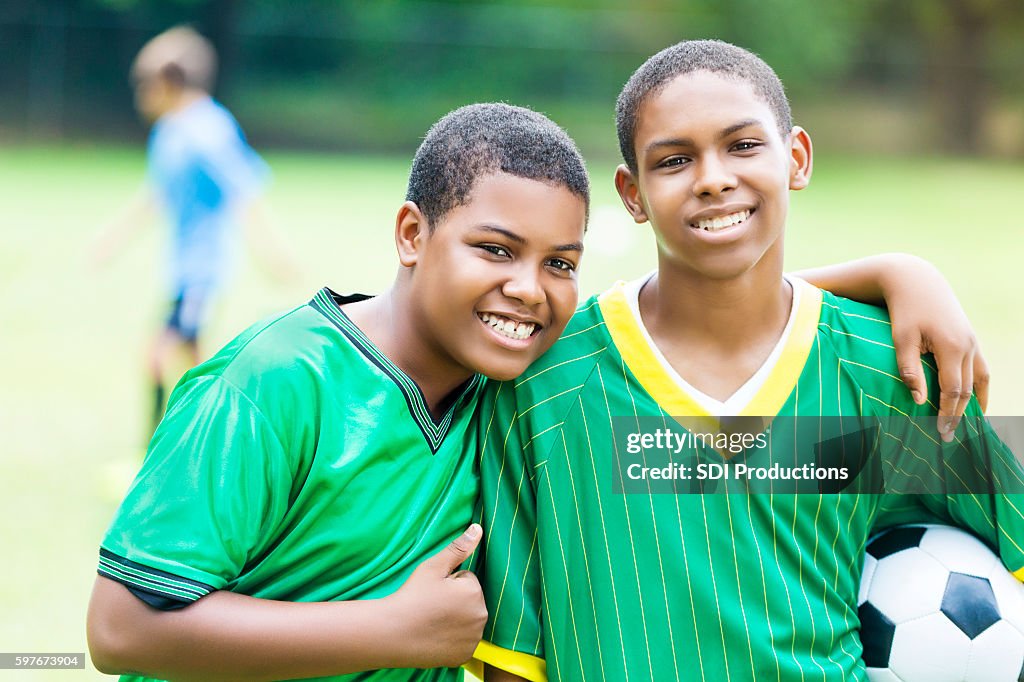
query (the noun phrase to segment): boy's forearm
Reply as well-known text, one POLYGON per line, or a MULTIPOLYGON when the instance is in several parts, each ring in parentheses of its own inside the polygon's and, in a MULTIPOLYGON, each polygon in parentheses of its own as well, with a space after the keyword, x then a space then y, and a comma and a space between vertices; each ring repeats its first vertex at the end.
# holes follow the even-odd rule
POLYGON ((837 295, 866 303, 884 304, 884 291, 888 273, 911 260, 921 260, 905 254, 881 254, 838 264, 806 269, 793 273, 818 287, 831 292, 837 295))
POLYGON ((118 583, 101 577, 96 582, 89 610, 88 637, 94 664, 105 673, 141 672, 151 676, 179 680, 271 680, 331 675, 388 667, 405 667, 412 662, 401 660, 402 619, 390 616, 388 600, 306 603, 282 602, 254 598, 223 591, 215 592, 178 611, 160 611, 149 607, 118 583))

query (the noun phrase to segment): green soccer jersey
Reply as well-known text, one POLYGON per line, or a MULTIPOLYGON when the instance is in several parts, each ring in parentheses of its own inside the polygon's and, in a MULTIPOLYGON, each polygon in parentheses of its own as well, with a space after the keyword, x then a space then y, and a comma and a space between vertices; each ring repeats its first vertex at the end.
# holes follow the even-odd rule
MULTIPOLYGON (((432 418, 420 389, 361 333, 338 307, 344 300, 324 289, 310 303, 248 329, 207 362, 187 373, 175 390, 139 473, 102 543, 99 574, 122 583, 157 609, 183 607, 214 590, 226 590, 271 600, 312 601, 372 599, 395 593, 418 564, 441 549, 471 523, 479 485, 474 460, 474 407, 482 378, 471 379, 441 418, 432 418)), ((448 670, 389 670, 331 679, 390 680, 456 680, 460 672, 448 670)))
MULTIPOLYGON (((485 537, 480 574, 491 617, 476 657, 531 679, 592 680, 865 680, 858 634, 857 598, 864 547, 873 530, 910 520, 941 519, 968 528, 996 548, 1011 571, 1024 568, 1024 494, 946 494, 962 472, 951 466, 936 472, 937 483, 917 495, 871 494, 863 480, 897 490, 915 475, 914 464, 927 460, 924 444, 946 451, 932 435, 934 420, 911 419, 937 409, 915 405, 899 379, 889 323, 883 310, 832 296, 794 279, 794 306, 787 329, 768 362, 734 400, 716 406, 675 374, 646 334, 636 306, 622 284, 582 305, 559 342, 517 381, 490 385, 480 403, 482 500, 485 537), (752 464, 772 454, 782 461, 821 414, 856 418, 905 414, 903 421, 886 420, 862 442, 886 456, 861 463, 860 476, 842 493, 826 478, 810 495, 784 481, 765 481, 760 488, 728 487, 721 481, 675 480, 663 495, 665 479, 641 479, 641 489, 624 487, 630 466, 645 461, 630 450, 630 433, 657 423, 679 435, 681 417, 708 419, 725 414, 777 418, 734 460, 752 464)), ((946 448, 980 450, 985 465, 1020 491, 1020 467, 1002 443, 987 430, 973 399, 959 439, 946 448)), ((730 464, 721 445, 681 444, 682 461, 730 464)))

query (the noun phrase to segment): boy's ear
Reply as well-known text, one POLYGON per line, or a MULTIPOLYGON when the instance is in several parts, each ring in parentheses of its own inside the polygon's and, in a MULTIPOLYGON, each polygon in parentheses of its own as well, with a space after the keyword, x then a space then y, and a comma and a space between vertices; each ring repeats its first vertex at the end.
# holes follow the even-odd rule
POLYGON ((799 126, 794 126, 790 135, 791 141, 790 178, 789 187, 792 191, 807 188, 810 180, 813 168, 813 157, 811 140, 808 133, 799 126))
POLYGON ((186 75, 184 69, 178 64, 174 62, 168 62, 161 67, 159 71, 159 77, 163 79, 167 85, 173 88, 180 89, 184 88, 186 84, 186 75))
POLYGON ((407 268, 416 265, 423 247, 430 234, 429 223, 417 205, 411 201, 407 201, 402 204, 396 217, 395 236, 396 246, 401 264, 407 268))
POLYGON ((647 222, 648 218, 640 197, 637 179, 629 168, 621 163, 617 168, 615 174, 615 185, 619 195, 626 209, 632 216, 636 223, 642 223, 647 222))

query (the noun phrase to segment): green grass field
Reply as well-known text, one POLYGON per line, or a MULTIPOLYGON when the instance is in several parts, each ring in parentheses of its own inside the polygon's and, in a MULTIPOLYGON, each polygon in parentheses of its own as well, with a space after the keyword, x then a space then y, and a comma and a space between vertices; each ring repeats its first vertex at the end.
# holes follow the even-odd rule
MULTIPOLYGON (((141 181, 143 162, 141 151, 85 147, 57 149, 16 148, 0 150, 0 318, 3 322, 3 377, 0 383, 0 514, 5 568, 0 593, 0 652, 84 652, 84 615, 95 568, 97 546, 125 482, 141 459, 148 400, 141 374, 145 344, 162 315, 160 276, 161 227, 153 225, 107 270, 91 270, 85 258, 89 240, 141 181)), ((990 413, 1024 415, 1024 367, 1014 353, 1023 336, 1020 222, 1005 200, 1024 186, 1022 166, 943 160, 832 159, 820 157, 810 189, 794 196, 787 263, 791 269, 885 251, 911 251, 932 260, 950 277, 977 329, 994 374, 990 413)), ((277 288, 251 266, 244 266, 220 308, 209 337, 211 350, 260 316, 307 299, 323 283, 342 291, 378 291, 394 277, 393 218, 403 196, 407 160, 268 154, 275 176, 268 200, 276 223, 305 263, 305 282, 277 288)), ((655 265, 654 246, 646 226, 635 226, 620 206, 611 184, 612 165, 593 166, 594 204, 581 292, 594 293, 616 279, 638 276, 655 265)), ((84 679, 101 676, 91 670, 36 673, 0 671, 0 680, 84 679)))

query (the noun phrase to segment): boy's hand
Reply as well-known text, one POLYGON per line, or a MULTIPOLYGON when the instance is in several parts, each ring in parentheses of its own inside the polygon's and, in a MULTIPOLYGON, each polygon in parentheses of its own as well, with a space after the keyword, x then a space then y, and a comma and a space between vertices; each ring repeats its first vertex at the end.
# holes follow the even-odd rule
POLYGON ((405 641, 396 641, 395 646, 408 652, 409 659, 402 666, 422 668, 459 666, 470 659, 480 640, 488 616, 481 588, 475 574, 458 568, 475 550, 482 536, 482 528, 477 524, 472 524, 465 532, 437 554, 423 561, 396 593, 387 598, 393 608, 398 627, 405 641))
POLYGON ((914 267, 896 273, 899 286, 886 286, 886 299, 891 315, 894 339, 900 375, 918 404, 923 404, 928 397, 920 359, 923 353, 933 353, 939 374, 940 393, 938 429, 944 441, 950 442, 973 390, 983 411, 988 407, 989 370, 971 325, 951 288, 939 271, 925 261, 915 259, 914 267))
POLYGON ((937 427, 944 441, 950 441, 970 398, 973 389, 983 411, 987 408, 989 381, 988 366, 980 352, 975 334, 951 287, 941 272, 926 260, 908 254, 892 253, 873 256, 842 264, 805 270, 795 273, 817 286, 854 300, 883 304, 889 308, 900 376, 920 405, 928 399, 920 358, 923 353, 932 353, 936 360, 941 391, 937 427))
POLYGON ((983 411, 987 409, 990 376, 988 367, 971 328, 964 317, 963 326, 953 330, 956 325, 932 321, 933 325, 944 329, 933 335, 923 326, 906 329, 896 324, 894 316, 893 332, 901 378, 911 391, 916 403, 924 404, 927 392, 920 359, 921 354, 930 353, 934 355, 938 371, 940 390, 938 430, 944 441, 951 442, 973 390, 983 411))

